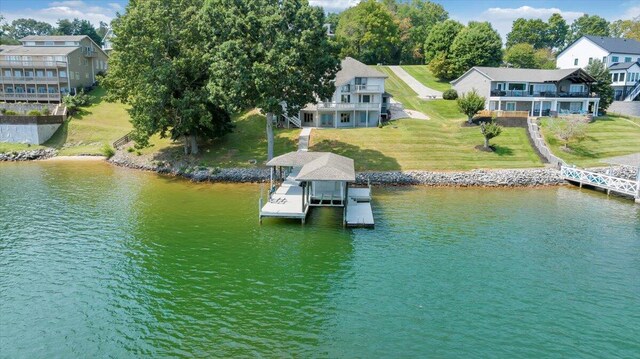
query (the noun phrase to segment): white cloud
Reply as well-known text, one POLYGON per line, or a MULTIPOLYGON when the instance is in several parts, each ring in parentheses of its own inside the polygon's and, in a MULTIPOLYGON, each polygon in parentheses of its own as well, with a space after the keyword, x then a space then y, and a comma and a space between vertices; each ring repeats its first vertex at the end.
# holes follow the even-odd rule
POLYGON ((357 5, 361 0, 310 0, 309 3, 314 6, 319 6, 323 7, 326 12, 338 12, 343 10, 349 7, 357 5))
POLYGON ((567 23, 570 24, 576 19, 584 14, 583 12, 567 11, 563 11, 558 8, 536 8, 528 6, 522 6, 518 8, 497 8, 499 7, 490 8, 481 13, 478 17, 471 20, 484 21, 490 21, 493 27, 499 32, 503 39, 506 39, 507 33, 511 31, 513 21, 519 18, 534 19, 540 19, 547 21, 550 16, 555 13, 560 13, 567 23))
POLYGON ((115 13, 118 9, 113 6, 119 4, 109 4, 109 7, 90 5, 82 1, 77 1, 55 1, 50 3, 44 8, 38 9, 26 8, 18 13, 12 12, 2 12, 8 22, 12 21, 19 18, 33 18, 39 21, 43 21, 55 25, 59 19, 71 19, 76 18, 89 20, 93 25, 97 27, 101 21, 109 23, 115 17, 115 13))
POLYGON ((623 16, 622 16, 619 18, 625 20, 628 19, 632 19, 637 17, 640 16, 640 6, 630 6, 625 12, 623 16))

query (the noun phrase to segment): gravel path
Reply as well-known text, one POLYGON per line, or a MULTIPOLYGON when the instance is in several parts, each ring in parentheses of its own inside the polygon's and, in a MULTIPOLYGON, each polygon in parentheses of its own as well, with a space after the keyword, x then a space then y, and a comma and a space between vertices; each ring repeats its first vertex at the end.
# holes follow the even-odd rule
POLYGON ((412 76, 399 66, 389 66, 389 68, 413 90, 417 93, 419 98, 442 98, 442 92, 432 89, 424 85, 412 76))

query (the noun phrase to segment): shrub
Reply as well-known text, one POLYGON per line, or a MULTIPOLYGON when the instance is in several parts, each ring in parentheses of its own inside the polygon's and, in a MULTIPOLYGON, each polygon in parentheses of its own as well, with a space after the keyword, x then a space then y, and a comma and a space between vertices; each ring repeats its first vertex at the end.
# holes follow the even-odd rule
POLYGON ((503 129, 493 121, 491 122, 483 122, 480 126, 481 132, 485 139, 484 144, 484 149, 489 149, 489 143, 490 139, 494 138, 500 135, 503 129))
POLYGON ((40 116, 43 114, 40 111, 36 110, 31 110, 26 114, 29 116, 40 116))
POLYGON ((479 95, 474 88, 472 91, 465 93, 457 99, 458 109, 468 117, 468 123, 471 124, 473 118, 476 113, 484 109, 485 103, 485 98, 479 95))
POLYGON ((47 116, 51 114, 51 112, 49 108, 47 107, 46 107, 41 111, 42 115, 43 115, 47 116))
POLYGON ((108 144, 104 144, 101 149, 102 154, 108 159, 115 155, 115 151, 112 146, 108 144))
POLYGON ((449 89, 443 92, 443 99, 448 100, 455 100, 458 98, 458 94, 456 90, 452 89, 449 89))
POLYGON ((5 115, 7 111, 7 109, 3 108, 0 109, 0 114, 5 115))
POLYGON ((133 153, 135 151, 134 147, 128 147, 127 150, 128 153, 133 153))
POLYGON ((74 113, 81 107, 87 106, 91 103, 92 97, 81 90, 76 95, 72 96, 68 94, 63 98, 63 102, 66 107, 70 113, 74 113))
POLYGON ((19 114, 15 111, 11 110, 6 110, 5 112, 4 110, 4 115, 10 116, 14 116, 19 114))

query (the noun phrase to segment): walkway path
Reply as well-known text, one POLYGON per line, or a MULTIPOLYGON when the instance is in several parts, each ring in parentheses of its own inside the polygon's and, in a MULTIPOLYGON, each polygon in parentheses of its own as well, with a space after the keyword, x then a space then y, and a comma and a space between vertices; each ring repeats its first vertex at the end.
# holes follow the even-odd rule
POLYGON ((302 128, 302 129, 299 136, 298 151, 308 151, 309 144, 311 132, 312 128, 306 127, 304 128, 302 128))
POLYGON ((418 97, 423 98, 442 98, 442 92, 432 89, 424 85, 412 76, 399 66, 389 66, 390 69, 414 91, 418 94, 418 97))

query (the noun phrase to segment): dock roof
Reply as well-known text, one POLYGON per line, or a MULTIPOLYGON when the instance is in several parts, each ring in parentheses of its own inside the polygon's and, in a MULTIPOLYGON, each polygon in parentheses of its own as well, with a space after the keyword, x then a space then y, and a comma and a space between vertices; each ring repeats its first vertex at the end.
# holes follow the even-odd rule
POLYGON ((274 158, 266 164, 270 166, 301 167, 300 171, 296 177, 296 181, 338 181, 355 182, 355 171, 353 159, 328 152, 316 152, 299 151, 288 153, 274 158))

